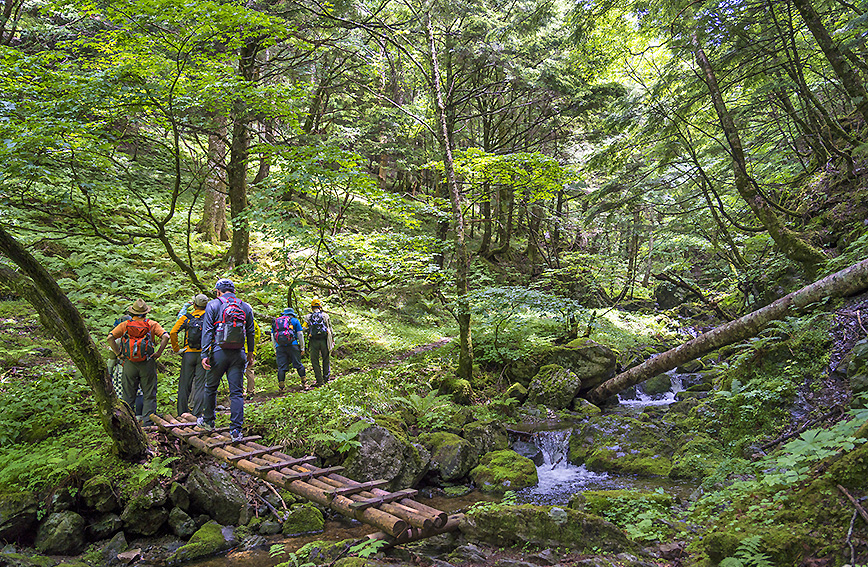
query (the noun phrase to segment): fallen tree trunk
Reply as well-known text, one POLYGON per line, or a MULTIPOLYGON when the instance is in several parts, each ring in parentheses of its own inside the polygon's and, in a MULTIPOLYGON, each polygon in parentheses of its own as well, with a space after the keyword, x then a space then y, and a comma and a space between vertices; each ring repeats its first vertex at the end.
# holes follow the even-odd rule
POLYGON ((855 294, 868 289, 868 258, 809 285, 782 298, 765 307, 718 327, 620 374, 589 391, 584 397, 593 403, 599 404, 623 390, 686 362, 700 357, 712 351, 756 335, 770 322, 795 314, 809 305, 830 297, 842 297, 855 294))

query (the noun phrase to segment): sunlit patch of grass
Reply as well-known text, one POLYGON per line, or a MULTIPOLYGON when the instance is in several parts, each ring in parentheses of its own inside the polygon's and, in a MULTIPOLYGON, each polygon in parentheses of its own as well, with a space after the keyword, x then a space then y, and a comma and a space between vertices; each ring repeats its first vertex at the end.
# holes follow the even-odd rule
POLYGON ((675 340, 679 338, 678 333, 671 328, 671 320, 659 314, 650 314, 632 313, 616 310, 610 310, 596 317, 590 338, 615 350, 622 351, 639 346, 675 340))

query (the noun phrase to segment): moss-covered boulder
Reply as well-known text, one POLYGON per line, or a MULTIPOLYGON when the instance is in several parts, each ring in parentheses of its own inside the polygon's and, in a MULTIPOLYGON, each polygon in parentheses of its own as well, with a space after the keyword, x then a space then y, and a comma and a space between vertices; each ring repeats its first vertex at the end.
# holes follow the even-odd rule
POLYGON ((499 546, 530 545, 544 547, 556 547, 579 551, 595 549, 609 552, 638 551, 638 545, 627 538, 620 529, 602 518, 572 509, 554 506, 527 505, 498 505, 478 507, 466 513, 460 524, 460 529, 468 538, 499 546))
POLYGON ((189 495, 190 503, 193 509, 207 513, 213 519, 222 525, 241 525, 246 524, 252 514, 246 495, 230 473, 217 465, 207 465, 202 467, 194 467, 184 484, 189 495))
POLYGON ((214 521, 209 521, 195 532, 186 545, 181 547, 167 559, 167 564, 175 565, 196 559, 215 555, 228 550, 238 544, 233 527, 225 527, 214 521))
POLYGON ((527 402, 533 404, 541 404, 554 409, 563 409, 569 407, 582 385, 581 379, 572 371, 556 364, 551 364, 542 367, 530 383, 527 402))
POLYGON ((80 495, 86 506, 96 511, 105 513, 114 511, 120 508, 118 502, 112 482, 108 478, 98 475, 87 480, 81 490, 80 495))
POLYGON ((672 386, 671 378, 668 374, 662 373, 643 381, 641 385, 643 391, 647 394, 651 396, 662 394, 671 390, 672 386))
POLYGON ((721 443, 705 434, 699 434, 682 437, 677 445, 677 449, 672 459, 672 467, 669 473, 669 477, 675 479, 701 479, 714 473, 720 463, 724 459, 725 451, 721 443))
POLYGON ((516 382, 508 387, 504 394, 508 398, 512 398, 518 400, 519 402, 523 402, 527 399, 528 391, 526 387, 520 383, 516 382))
POLYGON ((483 420, 471 422, 465 425, 462 429, 462 437, 473 445, 478 457, 492 451, 507 449, 509 445, 508 435, 505 426, 498 420, 483 420))
POLYGON ((650 505, 664 510, 669 509, 675 501, 672 496, 664 493, 626 490, 599 490, 595 491, 585 491, 575 494, 570 499, 568 507, 591 514, 601 516, 614 509, 632 505, 637 510, 640 503, 646 507, 650 505))
POLYGON ((511 450, 507 449, 487 453, 483 455, 478 466, 471 470, 469 475, 479 490, 485 493, 502 494, 509 490, 517 490, 538 484, 538 479, 536 466, 533 461, 511 450))
POLYGON ((9 541, 17 541, 32 538, 37 524, 38 502, 35 496, 29 492, 9 492, 0 494, 0 540, 9 541))
POLYGON ((352 449, 342 463, 346 471, 347 476, 359 481, 369 481, 381 479, 389 481, 388 488, 392 491, 415 486, 428 470, 430 458, 429 451, 412 442, 400 423, 395 420, 387 421, 379 420, 360 432, 357 439, 361 445, 352 449))
POLYGON ((577 397, 573 400, 572 407, 572 411, 584 418, 601 414, 601 409, 584 398, 577 397))
POLYGON ((458 404, 466 405, 472 402, 474 395, 472 384, 468 380, 455 377, 447 377, 441 381, 436 385, 441 394, 446 394, 451 395, 453 401, 458 404))
POLYGON ((325 520, 322 513, 318 508, 311 504, 301 504, 293 506, 283 524, 282 533, 286 536, 294 536, 303 534, 323 532, 325 520))
POLYGON ((83 551, 85 544, 85 521, 82 516, 72 511, 64 511, 50 514, 38 529, 35 542, 36 549, 41 553, 52 555, 77 555, 83 551))
POLYGON ((133 497, 126 505, 121 515, 125 529, 130 533, 148 536, 157 533, 168 519, 169 511, 164 508, 167 498, 167 492, 160 484, 155 486, 133 497))
POLYGON ((469 471, 478 464, 478 457, 475 447, 468 441, 454 434, 446 432, 435 432, 421 434, 418 439, 431 453, 430 471, 437 474, 441 480, 447 482, 454 481, 466 476, 469 471))
POLYGON ((295 553, 298 557, 298 562, 287 563, 287 567, 305 563, 311 563, 316 565, 329 564, 334 562, 346 554, 348 548, 357 542, 353 538, 340 541, 328 541, 318 540, 306 544, 295 553))
POLYGON ((572 371, 581 381, 581 392, 589 391, 606 380, 614 376, 616 367, 616 354, 611 349, 588 339, 581 338, 571 342, 566 345, 546 346, 511 364, 507 369, 507 374, 512 381, 528 385, 544 365, 556 364, 572 371))
POLYGON ((601 415, 587 420, 577 425, 570 438, 569 447, 569 462, 578 465, 585 464, 590 470, 626 473, 647 476, 665 476, 670 473, 672 466, 671 458, 674 453, 674 443, 669 426, 662 422, 644 422, 630 417, 615 415, 601 415))
POLYGON ((4 567, 55 567, 58 563, 56 559, 50 557, 39 555, 27 555, 22 553, 12 552, 0 552, 0 564, 4 567))

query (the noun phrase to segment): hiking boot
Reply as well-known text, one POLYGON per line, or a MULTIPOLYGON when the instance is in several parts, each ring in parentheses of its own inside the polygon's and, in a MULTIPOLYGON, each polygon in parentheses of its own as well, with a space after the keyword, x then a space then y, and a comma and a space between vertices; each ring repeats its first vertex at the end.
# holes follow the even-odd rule
POLYGON ((279 393, 283 393, 285 388, 285 383, 283 382, 278 382, 278 389, 279 393))
POLYGON ((252 400, 254 396, 254 393, 252 392, 248 392, 246 395, 246 400, 252 400))
POLYGON ((236 442, 243 440, 243 435, 240 429, 233 429, 230 433, 233 441, 236 442))
POLYGON ((197 418, 197 426, 201 427, 207 431, 212 431, 215 427, 211 424, 207 423, 204 419, 205 418, 201 416, 197 418))

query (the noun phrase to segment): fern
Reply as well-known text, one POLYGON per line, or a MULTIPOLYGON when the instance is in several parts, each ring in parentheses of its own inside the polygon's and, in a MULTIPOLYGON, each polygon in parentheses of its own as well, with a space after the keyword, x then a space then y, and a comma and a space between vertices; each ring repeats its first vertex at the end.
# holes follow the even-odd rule
POLYGON ((723 559, 720 564, 720 567, 775 567, 771 561, 770 557, 761 551, 762 540, 761 536, 756 535, 743 539, 740 543, 733 556, 723 559))

